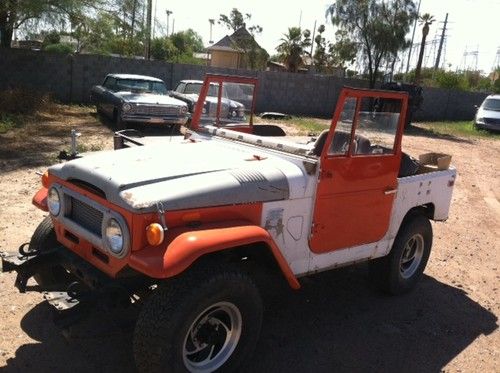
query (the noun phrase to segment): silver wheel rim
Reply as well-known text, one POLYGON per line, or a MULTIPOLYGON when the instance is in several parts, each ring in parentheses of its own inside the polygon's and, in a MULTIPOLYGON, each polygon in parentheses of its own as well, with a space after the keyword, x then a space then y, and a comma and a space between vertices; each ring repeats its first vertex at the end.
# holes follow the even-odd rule
POLYGON ((404 247, 400 261, 400 273, 402 278, 407 279, 413 276, 416 272, 420 266, 423 257, 424 247, 424 237, 420 234, 415 234, 407 241, 404 247))
POLYGON ((227 302, 219 302, 207 308, 199 314, 189 328, 184 340, 183 347, 183 359, 185 367, 191 372, 212 372, 220 367, 227 361, 234 351, 238 343, 241 336, 242 326, 242 319, 240 311, 234 304, 227 302))

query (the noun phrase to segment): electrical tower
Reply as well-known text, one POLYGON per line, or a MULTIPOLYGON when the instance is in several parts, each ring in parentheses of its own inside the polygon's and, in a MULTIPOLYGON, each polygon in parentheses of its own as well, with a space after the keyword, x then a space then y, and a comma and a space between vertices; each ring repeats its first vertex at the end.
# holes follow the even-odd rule
POLYGON ((440 60, 441 55, 443 46, 446 36, 446 30, 448 22, 448 13, 446 13, 446 15, 444 23, 440 40, 439 47, 438 51, 434 68, 435 70, 439 68, 440 60))
POLYGON ((495 71, 499 66, 500 68, 500 47, 498 47, 497 50, 495 59, 492 66, 491 71, 495 71))
POLYGON ((478 46, 477 45, 476 50, 470 51, 467 50, 467 45, 464 51, 462 61, 460 66, 462 71, 477 71, 478 62, 479 50, 478 46))

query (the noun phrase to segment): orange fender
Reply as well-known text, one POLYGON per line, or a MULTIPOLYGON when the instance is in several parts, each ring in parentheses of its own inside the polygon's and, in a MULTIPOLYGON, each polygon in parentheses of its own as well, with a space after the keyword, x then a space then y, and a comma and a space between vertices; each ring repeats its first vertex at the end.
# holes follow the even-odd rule
POLYGON ((48 211, 47 198, 48 193, 48 189, 44 187, 42 187, 34 196, 32 199, 32 204, 36 206, 38 208, 46 212, 48 211))
POLYGON ((155 247, 147 247, 142 250, 133 252, 129 258, 130 267, 153 278, 167 278, 180 274, 193 264, 197 259, 203 255, 248 244, 262 242, 266 244, 271 251, 288 283, 294 289, 300 289, 300 284, 274 241, 268 232, 261 227, 240 221, 228 223, 208 224, 199 230, 173 229, 166 232, 166 240, 167 244, 155 247))

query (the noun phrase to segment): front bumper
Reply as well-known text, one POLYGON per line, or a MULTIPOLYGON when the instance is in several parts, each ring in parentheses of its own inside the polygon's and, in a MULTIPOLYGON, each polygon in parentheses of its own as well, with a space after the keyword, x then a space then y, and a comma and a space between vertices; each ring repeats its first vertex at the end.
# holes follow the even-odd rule
POLYGON ((476 121, 475 123, 477 128, 485 129, 487 130, 500 131, 500 123, 498 124, 489 123, 483 122, 478 122, 476 121))
POLYGON ((188 116, 176 117, 178 116, 167 116, 157 117, 153 116, 133 115, 127 115, 122 115, 122 120, 126 122, 132 122, 150 124, 166 124, 185 125, 188 120, 188 116))

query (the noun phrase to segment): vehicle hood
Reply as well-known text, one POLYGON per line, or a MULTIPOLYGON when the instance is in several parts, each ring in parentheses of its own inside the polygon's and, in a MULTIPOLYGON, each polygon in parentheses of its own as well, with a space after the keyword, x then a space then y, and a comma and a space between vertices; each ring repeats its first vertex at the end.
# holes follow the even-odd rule
POLYGON ((49 172, 64 180, 82 181, 104 192, 107 200, 117 205, 132 211, 141 212, 155 211, 157 203, 161 202, 166 210, 174 210, 289 199, 290 194, 290 179, 305 191, 305 174, 298 166, 287 160, 271 154, 267 157, 257 157, 253 155, 261 150, 226 141, 212 140, 195 142, 178 140, 176 142, 105 152, 93 153, 79 159, 50 167, 49 172))
POLYGON ((154 94, 142 93, 134 93, 127 91, 117 92, 115 94, 123 99, 124 102, 135 104, 140 104, 165 105, 169 105, 186 106, 186 104, 180 100, 174 98, 167 95, 154 94))

